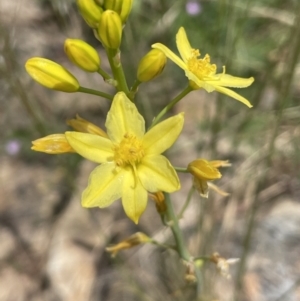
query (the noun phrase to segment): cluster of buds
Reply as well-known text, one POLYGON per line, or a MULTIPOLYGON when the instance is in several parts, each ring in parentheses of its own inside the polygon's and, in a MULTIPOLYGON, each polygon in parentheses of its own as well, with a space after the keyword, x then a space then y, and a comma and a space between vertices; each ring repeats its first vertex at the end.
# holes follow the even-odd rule
POLYGON ((132 0, 106 0, 102 1, 86 0, 77 0, 77 5, 80 12, 83 18, 90 27, 94 29, 96 34, 99 38, 103 45, 105 47, 109 49, 118 49, 120 46, 122 38, 122 30, 125 23, 131 11, 132 7, 132 0))
MULTIPOLYGON (((106 50, 116 54, 118 53, 122 38, 122 33, 123 27, 131 11, 133 0, 77 0, 77 6, 84 20, 92 28, 106 50)), ((55 62, 41 57, 35 57, 28 60, 25 65, 27 71, 35 81, 47 88, 68 93, 82 91, 81 87, 77 79, 66 68, 55 62)), ((102 76, 105 72, 101 68, 101 59, 96 49, 84 41, 79 39, 67 39, 64 44, 64 50, 68 58, 74 65, 87 72, 99 72, 102 76)), ((151 49, 140 61, 137 72, 137 85, 152 80, 162 73, 166 64, 167 59, 165 54, 161 50, 155 49, 151 49)), ((116 84, 108 79, 107 82, 116 86, 116 84)))

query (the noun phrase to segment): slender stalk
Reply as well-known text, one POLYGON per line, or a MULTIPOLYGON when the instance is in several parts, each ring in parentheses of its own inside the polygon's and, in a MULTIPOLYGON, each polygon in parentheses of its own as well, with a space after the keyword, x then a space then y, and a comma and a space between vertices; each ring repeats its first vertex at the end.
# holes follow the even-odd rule
POLYGON ((189 262, 191 257, 186 247, 181 230, 179 226, 178 219, 174 211, 172 203, 169 194, 165 193, 165 200, 167 207, 167 212, 166 212, 168 220, 170 221, 169 224, 176 242, 177 250, 181 258, 189 262))
POLYGON ((183 206, 178 215, 178 219, 181 219, 182 218, 184 213, 186 209, 189 205, 192 198, 192 196, 195 190, 194 186, 192 186, 189 191, 185 202, 183 206))
POLYGON ((99 69, 97 72, 102 76, 105 81, 110 81, 112 78, 107 72, 100 68, 99 69))
POLYGON ((202 274, 199 268, 196 263, 191 256, 186 246, 184 241, 182 232, 179 226, 178 219, 174 211, 172 203, 169 194, 165 193, 165 201, 167 206, 167 210, 166 214, 169 222, 168 224, 172 231, 176 244, 176 249, 180 257, 184 260, 190 263, 193 262, 194 264, 195 273, 197 284, 197 296, 200 300, 202 284, 202 274))
POLYGON ((113 96, 109 94, 96 90, 83 87, 80 87, 78 90, 78 92, 87 93, 85 94, 90 94, 98 96, 105 98, 109 100, 113 100, 113 96))
POLYGON ((117 82, 117 90, 119 91, 123 91, 127 96, 129 93, 129 91, 125 75, 122 66, 120 56, 120 52, 119 50, 117 51, 109 49, 106 48, 106 51, 110 66, 113 73, 114 78, 117 82))
POLYGON ((138 89, 139 85, 143 82, 138 81, 140 80, 135 80, 134 84, 133 85, 130 90, 130 92, 132 92, 136 93, 138 89))
POLYGON ((163 109, 157 116, 153 121, 150 127, 151 128, 156 125, 159 121, 168 111, 172 109, 175 104, 177 103, 184 97, 193 90, 190 86, 188 86, 163 109))
POLYGON ((128 96, 134 103, 134 98, 136 93, 137 93, 139 85, 143 82, 140 82, 140 81, 136 79, 133 85, 130 89, 130 91, 128 95, 128 96))
POLYGON ((188 173, 189 173, 187 169, 188 168, 178 167, 174 167, 174 168, 177 172, 188 173))

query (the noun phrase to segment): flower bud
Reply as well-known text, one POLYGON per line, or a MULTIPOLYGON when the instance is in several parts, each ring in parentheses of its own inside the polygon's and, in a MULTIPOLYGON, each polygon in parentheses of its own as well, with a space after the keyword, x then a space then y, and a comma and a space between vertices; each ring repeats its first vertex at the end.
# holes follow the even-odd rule
POLYGON ((100 128, 94 124, 89 122, 78 115, 77 114, 75 119, 67 120, 67 124, 77 131, 80 132, 93 134, 101 136, 106 138, 108 137, 106 133, 100 128))
POLYGON ((103 14, 103 9, 94 2, 94 0, 77 0, 77 4, 79 11, 83 18, 86 22, 91 28, 97 28, 101 18, 102 12, 103 14))
POLYGON ((167 208, 167 206, 165 202, 165 198, 163 193, 160 190, 159 192, 153 193, 148 193, 148 196, 155 201, 156 205, 157 212, 161 214, 162 213, 166 212, 167 208))
POLYGON ((113 258, 114 257, 115 257, 119 251, 126 249, 128 249, 138 245, 141 244, 147 243, 151 241, 151 238, 150 238, 145 234, 141 232, 137 232, 126 239, 115 245, 106 248, 106 251, 111 253, 113 258))
POLYGON ((151 80, 161 74, 166 64, 167 60, 165 54, 160 50, 156 49, 152 49, 141 59, 138 66, 137 75, 137 79, 141 82, 146 82, 151 80))
POLYGON ((208 181, 209 180, 214 180, 220 178, 222 176, 218 169, 212 164, 208 161, 203 159, 198 159, 193 161, 188 165, 187 169, 191 174, 200 179, 208 181))
POLYGON ((71 146, 69 144, 64 134, 53 134, 42 138, 32 141, 33 146, 31 148, 32 150, 46 153, 50 154, 54 154, 71 153, 75 152, 71 146))
POLYGON ((209 186, 207 182, 213 180, 221 178, 222 176, 218 169, 219 167, 223 167, 230 166, 230 163, 227 161, 216 160, 214 161, 209 161, 202 159, 198 159, 193 161, 188 165, 187 170, 189 172, 194 176, 193 182, 194 186, 200 194, 200 195, 204 197, 208 197, 208 190, 209 186))
POLYGON ((118 49, 121 43, 122 33, 122 23, 119 15, 114 11, 110 10, 107 10, 103 12, 99 25, 98 30, 98 34, 101 41, 104 46, 111 49, 118 49))
POLYGON ((80 68, 88 72, 95 72, 99 70, 100 64, 100 59, 98 54, 95 48, 83 41, 78 39, 67 39, 64 44, 64 50, 71 62, 78 66, 80 68))
POLYGON ((35 57, 28 60, 25 65, 26 70, 32 78, 40 84, 50 89, 66 92, 76 92, 80 86, 77 80, 70 72, 60 65, 50 60, 43 58, 35 57))
POLYGON ((132 7, 133 0, 105 0, 104 5, 106 10, 107 9, 112 10, 118 13, 120 16, 123 24, 127 22, 126 21, 131 11, 132 7))

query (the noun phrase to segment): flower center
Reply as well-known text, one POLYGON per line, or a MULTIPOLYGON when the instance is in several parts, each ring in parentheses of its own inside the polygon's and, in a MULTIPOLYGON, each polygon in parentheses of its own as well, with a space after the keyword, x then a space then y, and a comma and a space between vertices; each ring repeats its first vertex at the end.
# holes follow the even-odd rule
POLYGON ((119 145, 115 146, 113 150, 114 150, 114 160, 118 166, 121 166, 130 165, 134 166, 139 163, 144 156, 144 150, 142 144, 142 143, 135 135, 128 133, 126 133, 123 138, 119 145))
POLYGON ((216 71, 217 68, 215 64, 211 64, 210 61, 210 55, 206 54, 203 59, 199 59, 200 54, 199 50, 195 49, 192 49, 191 57, 188 59, 187 64, 188 69, 200 79, 203 80, 212 76, 215 75, 216 71))

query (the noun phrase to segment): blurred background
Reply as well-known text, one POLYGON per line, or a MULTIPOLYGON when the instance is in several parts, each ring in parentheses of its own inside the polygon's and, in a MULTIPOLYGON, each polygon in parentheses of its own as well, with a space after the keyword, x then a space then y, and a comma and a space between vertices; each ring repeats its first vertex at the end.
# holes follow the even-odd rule
MULTIPOLYGON (((62 50, 65 38, 81 38, 95 47, 101 55, 103 68, 109 71, 102 47, 78 13, 74 0, 0 0, 0 139, 0 301, 11 301, 164 300, 181 300, 292 301, 300 300, 300 151, 300 84, 299 52, 300 48, 300 0, 206 0, 198 1, 136 0, 125 30, 122 45, 122 59, 129 84, 133 83, 138 62, 156 41, 164 43, 176 53, 175 36, 180 26, 185 27, 192 46, 200 49, 202 55, 209 53, 220 73, 224 64, 228 74, 241 77, 256 77, 251 87, 236 91, 250 100, 254 107, 250 109, 238 102, 223 95, 198 90, 193 92, 177 105, 172 113, 185 111, 185 127, 179 139, 167 154, 175 166, 185 166, 196 158, 230 160, 232 167, 221 170, 223 177, 214 183, 231 195, 223 197, 211 191, 208 199, 201 198, 195 193, 180 223, 190 250, 195 257, 219 252, 223 258, 240 258, 239 262, 229 268, 231 278, 227 279, 218 273, 213 263, 205 263, 201 268, 203 275, 201 297, 197 296, 194 285, 186 283, 184 279, 185 270, 176 253, 147 245, 124 251, 113 259, 105 250, 106 246, 116 243, 139 230, 161 242, 172 243, 170 230, 162 226, 154 204, 151 200, 138 225, 134 225, 125 215, 119 201, 106 209, 85 209, 80 207, 80 196, 87 183, 88 175, 96 165, 74 154, 55 156, 30 151, 31 141, 51 133, 61 133, 69 129, 65 122, 77 114, 102 127, 110 104, 107 100, 79 93, 65 93, 48 90, 34 82, 25 71, 24 64, 28 58, 38 56, 54 60, 69 69, 78 79, 83 86, 111 93, 110 87, 104 83, 98 74, 87 74, 70 63, 62 50)), ((140 87, 137 100, 138 109, 145 114, 147 123, 173 98, 185 88, 187 81, 182 71, 170 61, 163 74, 155 80, 140 87)), ((177 211, 182 207, 192 183, 190 175, 181 174, 182 189, 174 194, 173 201, 177 211)))

